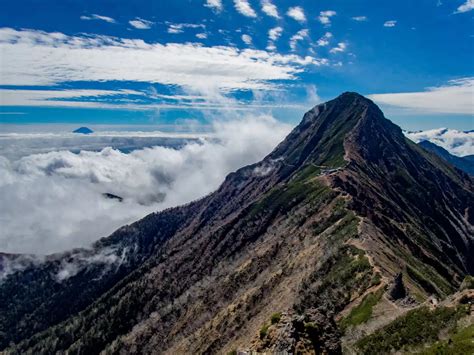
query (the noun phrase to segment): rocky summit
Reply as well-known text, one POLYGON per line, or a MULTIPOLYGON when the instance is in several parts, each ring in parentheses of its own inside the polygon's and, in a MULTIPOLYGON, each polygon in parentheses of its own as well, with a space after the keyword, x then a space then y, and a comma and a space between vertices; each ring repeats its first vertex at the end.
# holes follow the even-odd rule
POLYGON ((354 353, 375 354, 450 349, 472 351, 473 315, 470 304, 474 294, 474 182, 471 176, 455 168, 448 162, 405 138, 400 128, 389 121, 373 102, 356 93, 345 93, 334 100, 318 105, 305 114, 300 124, 261 162, 244 167, 228 176, 217 191, 195 202, 149 215, 95 243, 93 248, 49 256, 39 261, 29 256, 1 255, 0 263, 11 270, 0 282, 0 346, 6 353, 135 354, 213 354, 262 353, 323 354, 354 353), (10 266, 22 259, 21 267, 10 266))

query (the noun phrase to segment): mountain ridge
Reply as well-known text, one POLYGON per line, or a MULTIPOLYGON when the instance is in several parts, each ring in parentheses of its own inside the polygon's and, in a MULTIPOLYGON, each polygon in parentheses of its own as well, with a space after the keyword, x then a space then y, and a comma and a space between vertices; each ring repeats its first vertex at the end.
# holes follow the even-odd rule
POLYGON ((447 161, 454 166, 473 176, 474 174, 474 156, 459 157, 451 154, 445 149, 427 140, 423 140, 417 144, 423 147, 423 148, 436 154, 447 161))
POLYGON ((457 291, 466 275, 474 273, 474 263, 468 258, 474 250, 474 211, 473 180, 438 157, 418 147, 403 136, 401 129, 390 122, 373 102, 358 94, 349 92, 307 111, 299 125, 262 161, 230 173, 217 191, 193 203, 150 215, 96 243, 94 249, 99 251, 109 249, 124 257, 121 264, 102 275, 99 266, 89 266, 59 283, 50 274, 57 275, 62 261, 14 274, 0 285, 0 301, 15 296, 0 309, 0 324, 12 334, 0 334, 3 348, 12 341, 11 353, 62 351, 95 353, 104 352, 151 353, 158 348, 164 353, 214 353, 236 349, 273 350, 315 349, 332 353, 341 352, 340 332, 335 323, 349 308, 371 292, 388 287, 400 273, 411 301, 424 300, 433 294, 442 298, 457 291), (283 312, 297 335, 276 343, 261 332, 260 340, 250 341, 274 312, 283 312), (66 298, 78 292, 83 301, 57 317, 51 314, 52 306, 40 298, 29 299, 45 282, 64 292, 63 298, 50 294, 56 311, 64 308, 66 298), (13 320, 20 319, 38 322, 51 313, 47 320, 35 327, 13 320), (311 322, 319 331, 296 330, 311 322), (86 282, 94 275, 101 275, 97 284, 86 282), (33 312, 23 305, 28 302, 37 311, 33 312))

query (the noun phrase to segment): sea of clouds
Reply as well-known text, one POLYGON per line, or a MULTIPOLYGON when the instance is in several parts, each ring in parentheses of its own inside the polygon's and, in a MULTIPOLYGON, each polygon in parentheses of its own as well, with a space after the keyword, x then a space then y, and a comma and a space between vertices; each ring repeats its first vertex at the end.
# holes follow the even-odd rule
POLYGON ((417 143, 427 140, 447 150, 452 154, 460 157, 470 155, 474 155, 474 131, 461 131, 453 129, 439 128, 440 129, 435 129, 423 131, 409 132, 404 132, 407 137, 417 143))
POLYGON ((215 122, 210 133, 206 134, 171 136, 159 132, 151 133, 124 132, 116 133, 100 133, 87 136, 56 133, 48 135, 6 134, 0 136, 0 252, 48 254, 78 247, 86 247, 100 238, 108 235, 121 226, 133 222, 149 213, 195 200, 215 190, 229 173, 243 166, 259 161, 277 145, 292 128, 268 116, 260 116, 215 122), (124 201, 104 197, 104 193, 120 196, 124 201))
MULTIPOLYGON (((149 213, 186 203, 204 196, 217 189, 227 174, 243 166, 259 161, 277 145, 290 130, 291 126, 278 121, 270 116, 263 115, 258 117, 241 117, 228 120, 216 120, 206 132, 187 134, 156 131, 100 131, 88 136, 62 132, 21 133, 0 131, 0 252, 15 253, 49 254, 79 247, 87 247, 93 242, 112 233, 115 229, 139 219, 149 213), (122 200, 104 197, 106 193, 119 196, 122 200)), ((441 129, 422 132, 404 132, 408 137, 417 142, 426 139, 445 148, 453 154, 466 155, 474 153, 474 133, 441 129)))

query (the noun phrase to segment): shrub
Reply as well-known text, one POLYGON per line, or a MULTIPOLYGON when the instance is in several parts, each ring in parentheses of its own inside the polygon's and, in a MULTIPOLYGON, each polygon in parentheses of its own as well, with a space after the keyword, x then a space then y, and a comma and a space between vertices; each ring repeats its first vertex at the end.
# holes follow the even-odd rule
POLYGON ((382 288, 375 293, 371 293, 364 297, 360 304, 352 309, 349 315, 341 321, 341 326, 343 330, 350 326, 355 326, 367 322, 370 318, 373 312, 373 308, 379 301, 383 295, 384 289, 382 288))
POLYGON ((271 319, 271 324, 275 324, 280 322, 279 321, 281 320, 281 313, 279 312, 272 314, 271 319))
POLYGON ((470 289, 474 289, 474 276, 468 275, 467 275, 464 279, 461 285, 461 290, 470 289))
POLYGON ((457 308, 440 307, 432 311, 426 307, 421 307, 417 309, 410 311, 405 315, 398 318, 388 325, 370 335, 359 340, 355 345, 365 354, 384 354, 415 347, 438 340, 438 336, 441 330, 446 329, 450 330, 454 328, 458 319, 466 314, 466 306, 461 306, 457 308))
POLYGON ((260 330, 260 339, 262 340, 267 336, 268 332, 269 326, 268 324, 264 324, 260 330))

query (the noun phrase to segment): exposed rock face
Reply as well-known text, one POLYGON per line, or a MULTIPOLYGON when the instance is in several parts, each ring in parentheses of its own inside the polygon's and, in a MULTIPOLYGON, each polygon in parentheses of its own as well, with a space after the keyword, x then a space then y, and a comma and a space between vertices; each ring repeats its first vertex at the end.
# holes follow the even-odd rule
POLYGON ((69 255, 55 255, 41 265, 8 276, 0 287, 0 345, 13 353, 50 353, 67 351, 71 353, 157 353, 223 353, 243 349, 295 349, 304 352, 340 352, 339 334, 334 321, 351 305, 358 302, 373 288, 403 272, 406 290, 421 297, 445 296, 457 289, 466 275, 474 273, 474 198, 472 178, 406 139, 399 128, 384 118, 382 112, 370 101, 355 93, 345 93, 336 99, 313 108, 287 138, 263 161, 231 173, 216 192, 194 203, 150 215, 96 243, 93 250, 98 253, 107 250, 120 258, 115 267, 105 270, 95 264, 83 268, 59 282, 57 276, 69 255), (276 311, 288 316, 280 318, 283 326, 269 325, 269 343, 262 343, 266 338, 252 342, 276 311))
POLYGON ((280 354, 336 354, 341 353, 340 333, 335 322, 331 316, 327 316, 322 310, 316 309, 308 309, 305 315, 291 314, 284 314, 280 320, 274 324, 264 326, 260 332, 259 336, 248 351, 249 352, 280 354))
POLYGON ((389 291, 389 295, 393 300, 397 300, 405 298, 407 294, 404 283, 403 282, 403 277, 402 273, 399 273, 394 279, 393 283, 389 291))

